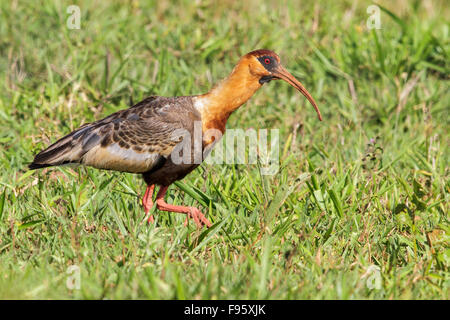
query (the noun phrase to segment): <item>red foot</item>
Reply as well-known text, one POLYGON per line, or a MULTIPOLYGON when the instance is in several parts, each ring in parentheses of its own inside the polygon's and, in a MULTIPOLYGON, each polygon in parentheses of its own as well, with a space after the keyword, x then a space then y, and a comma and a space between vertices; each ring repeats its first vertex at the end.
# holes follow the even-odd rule
POLYGON ((187 212, 187 216, 184 223, 184 227, 188 225, 189 218, 192 218, 199 228, 200 228, 204 225, 205 225, 209 228, 212 224, 211 223, 202 213, 198 208, 192 207, 184 207, 190 210, 188 214, 187 212))
POLYGON ((144 207, 147 220, 148 223, 153 223, 154 221, 154 219, 152 215, 149 215, 149 212, 153 206, 153 203, 152 198, 155 186, 156 185, 150 185, 152 186, 147 186, 147 187, 146 191, 142 200, 142 203, 144 207))
MULTIPOLYGON (((159 210, 163 211, 183 213, 187 215, 184 224, 186 227, 190 218, 192 218, 198 227, 200 228, 204 226, 211 227, 211 222, 204 216, 200 210, 194 207, 181 206, 177 206, 168 204, 164 201, 164 197, 167 191, 168 187, 161 187, 157 195, 156 203, 159 210)), ((155 185, 148 185, 143 198, 142 203, 144 207, 148 223, 153 223, 154 219, 153 215, 148 214, 153 206, 152 196, 154 191, 155 185)))
POLYGON ((158 209, 163 211, 183 213, 187 215, 184 225, 187 226, 188 220, 191 217, 199 228, 203 227, 204 224, 208 227, 211 227, 211 222, 202 214, 200 210, 194 207, 180 206, 170 205, 165 202, 164 197, 167 191, 168 187, 161 187, 157 195, 156 202, 158 209))

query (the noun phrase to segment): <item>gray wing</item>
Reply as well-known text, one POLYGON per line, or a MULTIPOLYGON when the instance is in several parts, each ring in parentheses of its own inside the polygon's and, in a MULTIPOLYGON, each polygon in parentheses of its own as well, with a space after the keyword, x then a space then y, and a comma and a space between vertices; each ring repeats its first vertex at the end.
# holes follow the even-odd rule
POLYGON ((180 140, 173 134, 179 129, 189 130, 193 125, 193 120, 200 120, 200 116, 193 106, 191 97, 177 97, 173 98, 159 97, 150 97, 128 109, 119 111, 101 120, 83 126, 62 138, 38 154, 29 167, 33 169, 70 163, 77 163, 101 169, 105 169, 136 173, 142 173, 150 170, 160 162, 162 158, 167 158, 180 140))

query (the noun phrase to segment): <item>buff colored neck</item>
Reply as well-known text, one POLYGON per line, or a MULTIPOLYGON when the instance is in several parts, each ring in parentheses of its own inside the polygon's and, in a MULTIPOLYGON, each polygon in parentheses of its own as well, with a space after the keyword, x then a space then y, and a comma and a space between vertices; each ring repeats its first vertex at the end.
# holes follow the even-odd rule
POLYGON ((260 77, 250 72, 249 64, 245 59, 241 59, 229 76, 207 93, 196 97, 195 104, 202 116, 202 126, 203 132, 209 129, 217 129, 224 133, 226 122, 231 113, 247 101, 261 86, 259 82, 260 77))

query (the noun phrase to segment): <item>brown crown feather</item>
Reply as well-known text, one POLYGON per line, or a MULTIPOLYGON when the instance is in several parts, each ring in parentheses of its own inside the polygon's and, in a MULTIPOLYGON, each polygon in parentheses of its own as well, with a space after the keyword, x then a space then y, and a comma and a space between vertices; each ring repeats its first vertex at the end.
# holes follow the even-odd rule
POLYGON ((274 52, 270 50, 266 49, 258 49, 260 50, 255 50, 251 52, 250 52, 245 56, 254 56, 258 58, 258 57, 265 56, 269 56, 274 57, 277 61, 279 64, 280 60, 280 59, 278 55, 274 52))

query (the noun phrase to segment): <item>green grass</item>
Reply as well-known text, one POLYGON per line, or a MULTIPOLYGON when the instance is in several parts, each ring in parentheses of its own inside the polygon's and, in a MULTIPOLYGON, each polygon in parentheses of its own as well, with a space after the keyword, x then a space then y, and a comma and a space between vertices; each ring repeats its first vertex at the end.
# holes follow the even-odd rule
POLYGON ((104 1, 0 1, 0 211, 0 298, 33 298, 266 299, 449 299, 449 264, 450 260, 448 212, 449 174, 449 30, 447 1, 380 1, 382 30, 367 30, 366 25, 368 1, 291 1, 182 1, 175 3, 164 1, 118 1, 111 5, 104 1), (304 97, 285 83, 273 82, 267 85, 229 119, 228 128, 278 128, 280 132, 280 170, 275 176, 261 176, 256 165, 204 165, 169 189, 168 203, 198 205, 214 224, 210 230, 197 230, 193 222, 185 229, 182 215, 155 212, 156 225, 142 224, 143 211, 139 201, 146 188, 140 176, 80 168, 57 168, 31 172, 25 169, 36 152, 83 123, 98 119, 152 94, 171 96, 205 93, 213 83, 226 76, 241 55, 258 48, 269 48, 279 53, 286 68, 299 78, 317 101, 325 119, 321 123, 304 97), (75 2, 82 10, 81 30, 68 30, 66 7, 75 2), (68 266, 79 265, 81 272, 81 290, 67 289, 68 266), (381 288, 367 286, 374 265, 380 269, 381 288))

